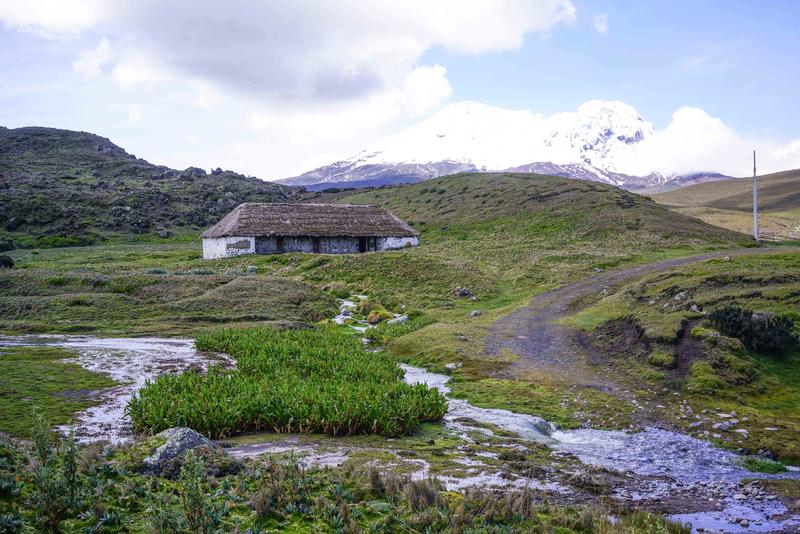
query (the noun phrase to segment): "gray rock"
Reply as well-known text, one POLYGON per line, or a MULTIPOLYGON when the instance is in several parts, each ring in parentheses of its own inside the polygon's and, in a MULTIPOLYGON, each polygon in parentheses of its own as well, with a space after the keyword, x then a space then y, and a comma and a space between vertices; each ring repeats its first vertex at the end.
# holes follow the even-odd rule
POLYGON ((469 297, 473 296, 473 293, 468 288, 462 287, 456 287, 454 290, 454 294, 459 297, 469 297))
POLYGON ((144 470, 144 474, 159 474, 167 463, 189 450, 202 446, 207 446, 213 448, 218 446, 204 436, 189 428, 181 427, 179 428, 171 428, 161 432, 154 437, 158 438, 165 439, 165 443, 154 450, 152 454, 143 460, 144 470))
POLYGON ((403 323, 408 321, 409 319, 410 318, 406 315, 401 315, 401 316, 388 320, 387 323, 388 325, 397 324, 403 323))
POLYGON ((258 272, 258 268, 255 266, 248 266, 246 270, 246 272, 248 275, 252 275, 257 273, 258 272))
POLYGON ((726 422, 719 422, 712 425, 712 429, 716 430, 720 430, 724 432, 727 432, 730 428, 731 427, 730 423, 726 422))
POLYGON ((481 315, 483 313, 479 310, 474 310, 470 312, 470 317, 477 317, 481 315))
POLYGON ((750 435, 746 429, 735 429, 734 432, 741 435, 746 438, 750 435))

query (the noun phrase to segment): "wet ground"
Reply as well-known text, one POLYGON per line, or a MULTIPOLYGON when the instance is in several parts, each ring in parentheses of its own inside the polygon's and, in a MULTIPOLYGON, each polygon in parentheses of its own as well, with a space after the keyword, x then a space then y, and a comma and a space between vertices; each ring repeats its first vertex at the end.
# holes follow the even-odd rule
MULTIPOLYGON (((553 503, 594 502, 600 494, 625 507, 637 507, 669 514, 677 520, 692 523, 697 532, 800 532, 800 516, 791 514, 783 502, 747 479, 768 477, 750 472, 739 466, 739 456, 684 434, 649 427, 638 433, 592 430, 560 431, 540 417, 498 409, 478 408, 461 399, 449 399, 449 409, 443 423, 448 433, 457 438, 457 445, 449 452, 452 470, 435 473, 449 489, 462 489, 469 486, 503 488, 528 486, 546 494, 553 503), (553 461, 526 472, 515 471, 496 451, 500 448, 526 454, 541 450, 547 446, 553 461), (482 436, 493 441, 484 451, 482 436)), ((136 390, 153 377, 219 362, 231 363, 223 356, 198 352, 190 340, 146 338, 136 339, 101 339, 85 337, 26 336, 12 338, 0 337, 0 345, 55 345, 77 350, 79 356, 72 360, 89 370, 106 373, 121 385, 98 393, 101 404, 78 414, 77 433, 82 442, 100 439, 120 441, 130 438, 130 424, 124 413, 125 406, 136 390)), ((292 435, 278 440, 240 444, 227 449, 234 457, 249 457, 278 453, 296 453, 307 466, 337 466, 364 452, 382 453, 367 461, 384 469, 401 469, 415 477, 429 476, 434 458, 425 458, 398 447, 390 439, 366 448, 311 441, 292 435)), ((408 383, 424 383, 449 395, 448 376, 409 366, 402 366, 408 383)), ((355 303, 343 300, 337 322, 344 322, 355 303)), ((800 478, 800 472, 794 470, 774 477, 800 478)))
POLYGON ((74 427, 78 441, 85 442, 103 439, 113 442, 127 441, 133 437, 129 419, 125 414, 125 408, 134 393, 144 385, 146 381, 167 373, 178 373, 193 367, 206 368, 208 364, 231 363, 225 355, 206 353, 196 350, 193 340, 152 338, 98 338, 79 336, 22 336, 10 337, 0 336, 0 346, 57 346, 75 350, 78 356, 68 361, 77 364, 90 371, 106 374, 120 384, 116 387, 92 393, 99 404, 77 414, 74 427))

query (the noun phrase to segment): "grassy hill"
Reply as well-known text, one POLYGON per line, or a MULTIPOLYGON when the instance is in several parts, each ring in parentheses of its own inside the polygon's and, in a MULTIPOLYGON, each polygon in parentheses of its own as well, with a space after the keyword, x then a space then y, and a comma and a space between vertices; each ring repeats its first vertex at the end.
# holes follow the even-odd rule
POLYGON ((93 243, 111 237, 193 232, 214 223, 229 210, 244 201, 286 201, 291 193, 289 188, 228 171, 216 170, 209 174, 205 170, 191 167, 182 171, 151 164, 128 153, 108 140, 91 133, 36 127, 10 129, 0 128, 0 243, 13 241, 15 246, 57 246, 93 243))
MULTIPOLYGON (((693 185, 664 193, 655 194, 651 197, 658 203, 674 208, 678 212, 697 217, 707 222, 742 232, 752 233, 752 178, 740 178, 693 185)), ((791 170, 758 177, 760 224, 763 232, 775 234, 787 238, 800 239, 800 170, 791 170)))
MULTIPOLYGON (((404 306, 425 311, 438 318, 463 317, 472 309, 498 310, 526 299, 531 295, 601 269, 702 250, 748 244, 749 238, 676 213, 634 194, 598 183, 526 174, 463 174, 414 185, 357 192, 348 196, 319 194, 307 196, 308 201, 377 204, 388 208, 423 232, 421 247, 382 253, 351 255, 290 254, 271 256, 247 256, 209 261, 201 259, 200 240, 156 246, 124 245, 68 249, 13 251, 17 267, 42 280, 32 281, 6 272, 0 281, 8 296, 0 297, 0 309, 6 309, 0 329, 24 330, 35 324, 36 329, 69 330, 79 323, 96 331, 124 332, 127 310, 138 318, 163 283, 165 296, 176 278, 152 273, 153 269, 193 279, 191 298, 202 300, 206 294, 220 307, 225 301, 221 299, 249 266, 261 275, 299 280, 317 289, 336 282, 352 293, 367 293, 394 310, 404 306), (93 289, 89 306, 75 306, 56 321, 48 312, 47 299, 67 300, 74 293, 89 291, 81 281, 49 289, 47 279, 87 270, 102 276, 105 284, 93 289), (113 299, 120 319, 108 325, 102 299, 113 299), (455 287, 467 287, 476 295, 477 302, 455 296, 455 287), (113 287, 125 287, 124 298, 110 292, 113 287), (23 291, 13 289, 23 283, 31 289, 23 291)), ((213 321, 234 303, 215 309, 197 309, 193 316, 170 301, 171 310, 162 310, 171 320, 140 325, 130 318, 130 329, 139 332, 157 332, 159 327, 184 333, 202 325, 200 316, 213 321)), ((267 319, 270 295, 243 294, 253 307, 264 306, 265 312, 246 311, 254 320, 267 319)), ((292 319, 305 315, 310 318, 315 314, 292 314, 292 319)))

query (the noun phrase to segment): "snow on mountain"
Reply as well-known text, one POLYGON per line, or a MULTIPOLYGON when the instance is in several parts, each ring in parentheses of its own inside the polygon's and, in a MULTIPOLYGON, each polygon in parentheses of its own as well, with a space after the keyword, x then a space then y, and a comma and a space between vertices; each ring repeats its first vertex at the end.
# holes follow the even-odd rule
POLYGON ((316 189, 338 185, 379 185, 391 183, 414 182, 456 172, 498 170, 546 173, 600 181, 622 186, 643 187, 664 183, 668 179, 656 174, 645 177, 636 177, 620 172, 633 157, 636 145, 653 134, 653 126, 644 120, 632 106, 618 101, 593 100, 581 104, 576 111, 545 116, 525 110, 515 111, 475 102, 462 102, 448 105, 422 122, 385 139, 349 159, 280 181, 287 184, 312 186, 316 189))

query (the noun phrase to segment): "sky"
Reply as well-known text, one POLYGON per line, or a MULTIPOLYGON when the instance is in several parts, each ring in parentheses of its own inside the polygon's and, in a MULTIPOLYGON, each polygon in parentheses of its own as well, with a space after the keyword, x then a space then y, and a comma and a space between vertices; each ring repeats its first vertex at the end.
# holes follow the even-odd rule
POLYGON ((430 0, 227 0, 1 0, 0 5, 0 126, 13 127, 36 125, 88 131, 104 136, 141 158, 180 169, 190 166, 231 169, 270 180, 290 176, 345 158, 457 101, 473 101, 547 115, 576 110, 581 103, 593 99, 619 100, 631 105, 656 128, 655 140, 637 163, 660 171, 713 170, 744 176, 751 165, 749 151, 757 147, 765 172, 800 167, 800 53, 800 1, 728 1, 430 0))

